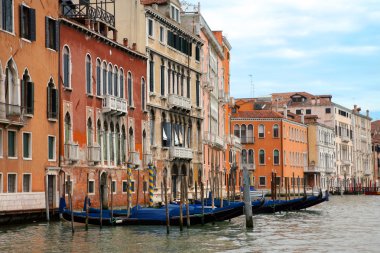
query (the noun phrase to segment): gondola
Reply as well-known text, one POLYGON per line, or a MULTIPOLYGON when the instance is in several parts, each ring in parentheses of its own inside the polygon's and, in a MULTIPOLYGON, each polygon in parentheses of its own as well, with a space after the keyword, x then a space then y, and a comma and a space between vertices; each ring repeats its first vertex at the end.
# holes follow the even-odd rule
POLYGON ((308 197, 308 198, 304 203, 300 205, 295 207, 295 210, 300 210, 308 208, 319 204, 326 201, 329 201, 329 194, 326 190, 324 195, 321 190, 318 196, 313 196, 313 195, 308 197))

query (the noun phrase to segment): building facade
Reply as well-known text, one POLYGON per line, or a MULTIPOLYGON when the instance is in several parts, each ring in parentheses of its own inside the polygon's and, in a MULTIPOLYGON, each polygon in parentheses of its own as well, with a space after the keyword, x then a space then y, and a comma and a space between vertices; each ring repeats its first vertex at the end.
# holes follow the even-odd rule
POLYGON ((190 196, 195 190, 195 185, 199 186, 200 180, 204 180, 203 161, 203 146, 202 142, 203 134, 203 105, 201 81, 202 77, 201 64, 201 49, 203 44, 202 40, 191 31, 187 30, 182 23, 181 8, 180 2, 175 0, 161 1, 151 1, 142 1, 145 7, 147 34, 146 41, 148 60, 147 74, 148 94, 148 106, 150 125, 149 141, 155 169, 154 189, 154 201, 162 201, 163 179, 167 178, 170 199, 177 199, 180 195, 182 179, 186 180, 190 196))
POLYGON ((278 178, 276 183, 284 188, 286 179, 292 185, 303 185, 304 170, 307 165, 307 126, 286 113, 284 115, 270 110, 257 110, 241 111, 237 110, 232 116, 232 123, 234 130, 234 135, 240 137, 242 145, 241 160, 241 166, 246 167, 251 173, 251 184, 257 189, 271 189, 272 172, 276 173, 278 178))
POLYGON ((25 213, 33 213, 56 208, 58 204, 57 180, 58 164, 58 105, 57 89, 58 85, 58 36, 57 32, 58 2, 54 1, 45 2, 33 1, 7 0, 1 2, 0 9, 1 16, 0 25, 0 163, 0 208, 1 218, 4 214, 25 213))
MULTIPOLYGON (((106 208, 147 203, 149 198, 147 190, 148 180, 147 168, 150 162, 148 141, 149 125, 147 118, 147 83, 146 74, 147 60, 145 55, 117 42, 117 35, 115 13, 106 11, 105 5, 98 4, 94 1, 90 3, 79 3, 61 6, 62 16, 60 20, 60 123, 61 127, 60 138, 61 182, 68 182, 70 177, 73 203, 73 208, 82 208, 87 193, 93 206, 106 208), (92 8, 105 15, 83 17, 78 10, 92 8)), ((59 191, 67 196, 69 185, 61 183, 59 191)), ((114 10, 111 0, 107 6, 109 10, 114 10)))
POLYGON ((374 184, 375 182, 378 187, 380 183, 380 120, 376 120, 378 121, 374 121, 371 123, 371 127, 372 147, 372 157, 374 168, 373 166, 374 180, 374 184))

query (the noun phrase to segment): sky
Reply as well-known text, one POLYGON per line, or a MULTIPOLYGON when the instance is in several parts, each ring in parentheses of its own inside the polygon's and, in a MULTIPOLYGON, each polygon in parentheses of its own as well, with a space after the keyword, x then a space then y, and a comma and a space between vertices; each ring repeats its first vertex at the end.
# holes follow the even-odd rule
MULTIPOLYGON (((266 96, 276 92, 304 91, 317 95, 331 94, 335 102, 351 109, 355 103, 361 107, 363 114, 368 109, 373 120, 380 119, 380 0, 241 0, 237 1, 229 0, 200 0, 201 12, 212 30, 222 30, 232 46, 231 57, 231 96, 238 97, 266 96), (252 93, 251 82, 254 88, 252 93)), ((188 0, 189 3, 199 3, 194 0, 188 0)))

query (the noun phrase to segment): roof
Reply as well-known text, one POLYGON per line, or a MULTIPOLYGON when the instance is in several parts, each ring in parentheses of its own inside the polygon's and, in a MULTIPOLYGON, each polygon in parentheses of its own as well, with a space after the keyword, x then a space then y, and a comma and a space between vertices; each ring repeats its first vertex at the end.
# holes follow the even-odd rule
POLYGON ((167 0, 140 0, 141 4, 147 5, 156 4, 165 4, 169 1, 167 0))
POLYGON ((232 118, 273 118, 277 118, 281 119, 284 117, 279 113, 275 112, 271 110, 253 110, 251 111, 239 111, 236 113, 234 113, 232 114, 232 118))
POLYGON ((372 143, 380 143, 380 120, 376 120, 378 121, 373 121, 371 124, 371 129, 372 143))
POLYGON ((328 106, 332 105, 331 98, 333 97, 330 95, 314 95, 304 91, 302 92, 297 92, 279 93, 275 93, 271 94, 272 98, 272 103, 273 105, 277 104, 282 106, 285 105, 294 107, 295 106, 312 106, 316 105, 321 106, 328 106), (301 96, 305 98, 305 100, 301 102, 296 102, 291 99, 295 96, 301 96))

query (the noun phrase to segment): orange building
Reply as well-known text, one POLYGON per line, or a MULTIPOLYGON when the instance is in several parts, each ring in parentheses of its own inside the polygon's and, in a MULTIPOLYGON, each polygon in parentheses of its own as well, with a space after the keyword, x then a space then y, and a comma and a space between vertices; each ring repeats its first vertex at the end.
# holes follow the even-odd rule
POLYGON ((58 167, 58 157, 56 153, 58 141, 58 112, 57 108, 58 98, 56 93, 58 81, 58 39, 57 35, 58 1, 32 1, 9 0, 1 2, 0 9, 1 16, 0 23, 0 210, 1 216, 0 221, 8 214, 43 213, 46 207, 56 208, 58 201, 56 178, 58 167))
POLYGON ((278 178, 277 181, 285 182, 284 178, 300 178, 300 185, 303 181, 304 169, 307 164, 307 127, 292 116, 285 115, 269 110, 250 110, 244 111, 239 108, 232 115, 233 132, 235 136, 240 137, 243 147, 241 155, 241 159, 242 167, 246 166, 251 173, 251 184, 257 189, 271 189, 271 177, 272 171, 276 173, 278 178))

